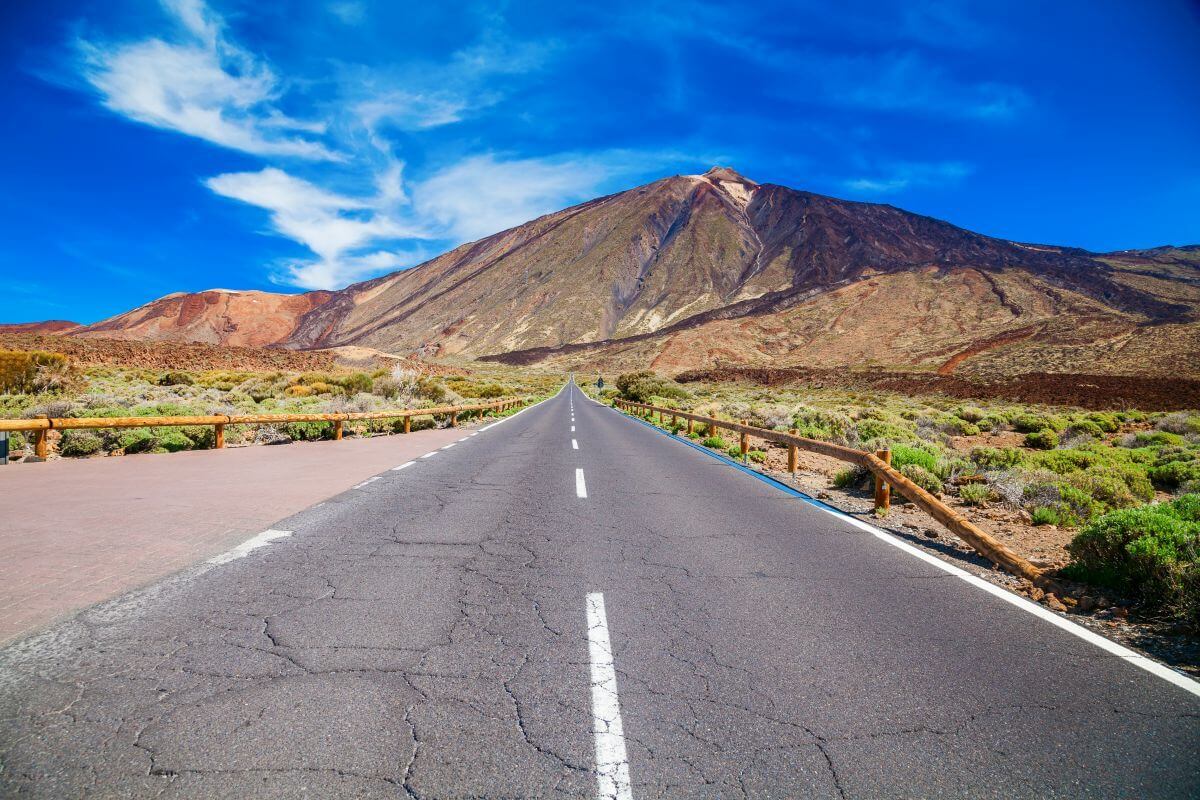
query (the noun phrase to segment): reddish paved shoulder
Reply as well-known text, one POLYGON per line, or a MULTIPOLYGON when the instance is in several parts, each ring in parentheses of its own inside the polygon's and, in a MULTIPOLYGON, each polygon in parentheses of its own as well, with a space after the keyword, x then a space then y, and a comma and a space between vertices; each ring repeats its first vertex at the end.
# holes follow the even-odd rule
POLYGON ((28 633, 74 611, 118 595, 232 547, 283 518, 354 486, 362 480, 464 436, 463 428, 369 438, 79 460, 60 460, 37 464, 11 464, 0 469, 0 550, 6 556, 0 563, 0 644, 28 633))

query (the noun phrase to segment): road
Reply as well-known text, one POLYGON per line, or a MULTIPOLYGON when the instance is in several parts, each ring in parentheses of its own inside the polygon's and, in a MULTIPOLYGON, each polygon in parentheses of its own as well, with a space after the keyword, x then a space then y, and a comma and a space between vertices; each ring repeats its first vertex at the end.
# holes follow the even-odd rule
POLYGON ((0 614, 0 645, 88 606, 125 593, 229 549, 284 517, 342 492, 393 465, 459 438, 461 432, 447 428, 400 435, 349 438, 339 441, 294 442, 285 446, 248 446, 164 454, 139 454, 113 458, 62 459, 36 464, 13 464, 0 469, 0 614))
POLYGON ((25 797, 419 797, 818 797, 1200 797, 1200 697, 924 560, 705 453, 590 401, 571 386, 539 405, 285 520, 237 552, 90 611, 0 652, 0 795, 25 797))

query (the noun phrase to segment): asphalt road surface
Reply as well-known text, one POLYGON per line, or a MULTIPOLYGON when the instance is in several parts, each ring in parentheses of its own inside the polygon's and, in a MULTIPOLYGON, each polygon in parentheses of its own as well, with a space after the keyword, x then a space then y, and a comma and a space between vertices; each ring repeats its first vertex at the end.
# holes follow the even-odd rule
POLYGON ((242 548, 0 650, 0 794, 6 797, 496 797, 997 797, 1200 797, 1200 698, 1186 681, 1172 682, 778 488, 567 389, 546 402, 285 520, 242 548))

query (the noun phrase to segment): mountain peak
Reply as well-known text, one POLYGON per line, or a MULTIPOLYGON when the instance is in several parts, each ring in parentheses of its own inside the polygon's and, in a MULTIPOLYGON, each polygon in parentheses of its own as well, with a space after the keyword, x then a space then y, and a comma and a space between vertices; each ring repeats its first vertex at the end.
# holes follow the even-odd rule
POLYGON ((714 166, 702 175, 714 181, 731 182, 752 185, 757 185, 737 172, 734 168, 723 166, 714 166))

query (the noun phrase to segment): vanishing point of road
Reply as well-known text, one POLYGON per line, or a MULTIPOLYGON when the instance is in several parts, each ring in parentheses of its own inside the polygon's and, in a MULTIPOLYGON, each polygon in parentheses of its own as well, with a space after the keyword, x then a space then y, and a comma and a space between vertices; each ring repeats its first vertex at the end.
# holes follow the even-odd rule
POLYGON ((0 650, 0 795, 7 797, 315 798, 792 797, 1194 798, 1200 796, 1200 700, 1195 685, 1148 669, 827 510, 597 403, 570 385, 554 397, 292 516, 228 553, 70 619, 0 650))

